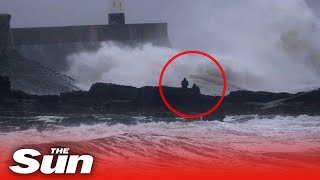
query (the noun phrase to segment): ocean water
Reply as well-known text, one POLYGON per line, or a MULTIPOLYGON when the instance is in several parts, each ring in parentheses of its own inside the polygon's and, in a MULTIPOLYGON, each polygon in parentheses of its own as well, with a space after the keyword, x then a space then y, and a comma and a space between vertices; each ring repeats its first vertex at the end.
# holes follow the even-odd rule
MULTIPOLYGON (((144 164, 157 168, 186 166, 197 168, 207 167, 222 168, 234 167, 251 168, 271 167, 276 168, 298 167, 305 168, 320 168, 320 117, 305 116, 289 117, 276 116, 272 117, 260 117, 253 115, 227 117, 224 122, 208 121, 192 121, 181 119, 160 119, 149 117, 134 117, 110 115, 98 116, 79 116, 75 117, 53 116, 45 116, 18 118, 1 118, 0 148, 3 153, 8 155, 2 157, 11 157, 13 151, 21 147, 31 145, 45 150, 51 147, 69 147, 74 151, 85 154, 89 153, 94 155, 97 162, 102 164, 130 168, 141 168, 144 164), (16 121, 15 129, 9 126, 8 121, 16 121), (82 123, 69 123, 77 119, 82 123), (131 123, 122 123, 128 120, 129 118, 131 123), (163 122, 162 120, 171 121, 173 122, 163 122)), ((7 162, 3 158, 1 163, 7 162)))

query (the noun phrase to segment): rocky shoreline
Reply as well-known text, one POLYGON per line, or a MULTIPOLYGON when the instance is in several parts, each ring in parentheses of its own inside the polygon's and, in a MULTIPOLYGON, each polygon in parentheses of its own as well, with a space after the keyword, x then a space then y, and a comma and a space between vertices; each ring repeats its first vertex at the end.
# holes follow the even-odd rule
MULTIPOLYGON (((1 15, 0 20, 1 24, 0 29, 0 75, 9 77, 0 77, 0 116, 4 117, 8 116, 25 117, 49 115, 52 116, 64 114, 65 115, 80 115, 107 114, 162 117, 178 117, 167 108, 160 97, 158 87, 146 87, 138 88, 119 85, 98 83, 94 84, 89 91, 78 91, 77 87, 73 86, 74 80, 70 78, 23 57, 15 50, 13 42, 11 38, 10 21, 11 15, 1 15), (68 92, 57 95, 45 95, 48 94, 58 94, 62 92, 68 92), (25 92, 19 91, 14 90, 22 90, 25 92)), ((257 114, 263 116, 275 115, 290 116, 309 115, 313 116, 320 115, 320 90, 309 91, 295 94, 241 91, 231 92, 225 99, 221 106, 213 113, 209 116, 204 118, 206 120, 223 120, 225 116, 257 114)), ((216 104, 220 97, 214 97, 201 94, 193 89, 181 88, 163 87, 164 93, 171 106, 180 112, 187 114, 199 114, 207 111, 216 104)))
MULTIPOLYGON (((166 107, 160 97, 158 87, 144 87, 140 88, 111 84, 97 83, 93 85, 89 91, 77 91, 55 95, 42 96, 32 95, 19 91, 12 91, 10 87, 10 82, 8 78, 1 78, 0 87, 0 116, 27 116, 56 115, 63 114, 67 115, 84 114, 108 114, 131 115, 143 116, 166 117, 178 117, 166 107)), ((241 91, 231 92, 225 99, 221 106, 213 113, 209 116, 204 118, 206 120, 223 120, 225 116, 257 114, 263 116, 275 115, 290 116, 309 115, 311 116, 320 115, 320 89, 315 91, 305 92, 295 94, 241 91)), ((197 93, 190 89, 167 87, 163 87, 166 98, 171 105, 180 112, 188 114, 199 114, 207 111, 217 103, 220 97, 209 96, 197 93)))

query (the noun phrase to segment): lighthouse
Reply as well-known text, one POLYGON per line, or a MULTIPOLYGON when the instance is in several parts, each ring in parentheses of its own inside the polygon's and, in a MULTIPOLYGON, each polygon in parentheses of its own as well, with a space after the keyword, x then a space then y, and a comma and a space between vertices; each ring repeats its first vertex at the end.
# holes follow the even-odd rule
POLYGON ((123 0, 109 0, 109 4, 110 10, 108 16, 108 23, 111 24, 125 24, 125 18, 124 9, 123 4, 124 6, 123 0))

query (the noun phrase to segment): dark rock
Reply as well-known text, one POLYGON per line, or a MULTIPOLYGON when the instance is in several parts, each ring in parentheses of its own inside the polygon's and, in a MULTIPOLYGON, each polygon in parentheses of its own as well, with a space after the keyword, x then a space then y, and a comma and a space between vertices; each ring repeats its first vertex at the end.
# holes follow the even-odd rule
POLYGON ((242 91, 233 91, 235 92, 231 92, 225 99, 225 101, 229 102, 229 101, 234 103, 237 102, 268 102, 280 99, 282 99, 290 97, 291 95, 287 93, 280 93, 262 92, 242 91))
MULTIPOLYGON (((117 114, 138 115, 164 117, 178 117, 168 109, 163 102, 160 96, 158 87, 149 87, 137 88, 129 86, 125 86, 110 84, 97 83, 92 86, 88 92, 81 91, 77 91, 69 93, 64 93, 59 96, 42 96, 30 95, 19 92, 15 92, 9 105, 3 105, 3 107, 12 107, 5 110, 13 111, 27 111, 42 114, 117 114)), ((169 103, 180 112, 187 114, 199 114, 208 111, 214 104, 218 98, 195 93, 192 89, 190 89, 163 87, 164 92, 169 103)), ((209 119, 212 120, 222 120, 225 116, 221 110, 217 110, 209 119)))
POLYGON ((100 99, 106 100, 110 100, 114 99, 119 100, 132 100, 136 98, 138 90, 137 88, 129 86, 124 86, 112 84, 99 83, 95 83, 97 84, 92 85, 88 93, 89 93, 90 96, 100 99))
POLYGON ((10 81, 8 77, 4 77, 0 76, 0 98, 2 98, 7 97, 11 95, 11 85, 10 81))
MULTIPOLYGON (((159 117, 167 119, 178 116, 171 112, 165 105, 160 96, 158 87, 147 87, 137 88, 129 86, 124 86, 112 84, 97 83, 92 86, 88 92, 84 91, 76 91, 53 96, 37 96, 15 91, 11 92, 11 97, 0 103, 0 114, 5 114, 9 111, 19 115, 22 112, 28 112, 34 114, 84 114, 88 115, 99 114, 112 114, 132 116, 137 115, 159 117)), ((232 92, 215 112, 208 116, 203 118, 203 120, 223 120, 226 115, 243 115, 256 114, 264 116, 277 115, 292 116, 296 116, 304 114, 309 115, 320 115, 320 90, 294 94, 282 93, 256 92, 242 91, 232 92)), ((214 97, 196 93, 193 89, 165 87, 162 88, 166 99, 171 106, 179 112, 186 114, 198 114, 206 112, 214 106, 218 101, 220 97, 214 97)))
POLYGON ((296 93, 298 94, 279 93, 261 92, 239 91, 230 93, 230 95, 226 97, 226 99, 222 106, 223 106, 226 114, 229 115, 257 114, 262 115, 281 115, 285 116, 289 115, 291 116, 306 115, 320 115, 320 90, 313 90, 315 91, 296 93))

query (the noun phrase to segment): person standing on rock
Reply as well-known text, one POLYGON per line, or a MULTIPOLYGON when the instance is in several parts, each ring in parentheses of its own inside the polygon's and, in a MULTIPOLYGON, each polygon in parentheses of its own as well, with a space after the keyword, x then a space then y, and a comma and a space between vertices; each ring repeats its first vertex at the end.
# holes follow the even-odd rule
POLYGON ((197 93, 195 94, 200 94, 200 87, 195 84, 194 83, 192 88, 193 92, 197 93))
POLYGON ((181 83, 182 88, 187 89, 189 84, 189 83, 185 77, 181 83))

